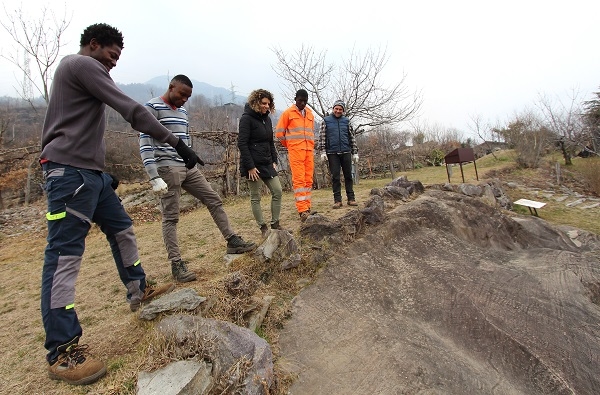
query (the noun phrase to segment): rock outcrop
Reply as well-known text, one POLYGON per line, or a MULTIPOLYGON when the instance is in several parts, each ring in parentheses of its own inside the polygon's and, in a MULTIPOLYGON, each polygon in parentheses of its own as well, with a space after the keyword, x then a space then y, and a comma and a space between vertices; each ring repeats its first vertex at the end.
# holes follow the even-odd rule
MULTIPOLYGON (((295 394, 329 393, 409 394, 417 393, 472 394, 491 393, 514 394, 600 394, 600 257, 598 236, 572 228, 556 227, 537 217, 512 215, 505 211, 501 191, 484 188, 444 187, 428 190, 416 198, 408 198, 402 193, 375 193, 374 206, 391 205, 390 199, 399 199, 403 202, 385 213, 385 222, 366 230, 351 243, 340 244, 348 233, 334 223, 318 237, 340 242, 319 278, 294 299, 292 316, 281 333, 281 369, 299 376, 288 393, 295 394), (339 236, 327 236, 332 231, 339 236)), ((316 232, 307 220, 305 231, 314 241, 316 232)), ((373 219, 384 216, 369 214, 373 219)))

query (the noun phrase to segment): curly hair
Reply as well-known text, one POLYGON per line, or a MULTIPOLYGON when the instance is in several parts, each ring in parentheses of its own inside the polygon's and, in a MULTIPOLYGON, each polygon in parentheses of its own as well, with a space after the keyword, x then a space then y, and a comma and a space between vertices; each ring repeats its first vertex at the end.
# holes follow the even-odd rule
POLYGON ((122 50, 124 47, 122 33, 117 29, 105 23, 99 23, 88 26, 81 35, 80 46, 83 47, 89 44, 93 38, 103 47, 106 46, 118 45, 122 50))
POLYGON ((275 109, 274 99, 272 93, 266 90, 262 89, 258 89, 253 91, 252 91, 248 97, 248 103, 252 110, 256 111, 256 112, 260 113, 260 102, 262 98, 266 98, 270 100, 269 110, 272 114, 275 109))

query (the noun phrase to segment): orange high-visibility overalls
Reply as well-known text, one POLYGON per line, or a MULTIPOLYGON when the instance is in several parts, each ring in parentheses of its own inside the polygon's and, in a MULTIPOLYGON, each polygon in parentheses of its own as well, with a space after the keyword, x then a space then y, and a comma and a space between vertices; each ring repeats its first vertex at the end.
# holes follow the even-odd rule
POLYGON ((292 182, 297 210, 300 213, 311 210, 311 194, 313 181, 314 159, 314 116, 311 110, 307 107, 304 108, 304 116, 298 109, 295 104, 284 111, 280 117, 276 127, 276 136, 284 147, 288 149, 288 155, 292 176, 292 182))

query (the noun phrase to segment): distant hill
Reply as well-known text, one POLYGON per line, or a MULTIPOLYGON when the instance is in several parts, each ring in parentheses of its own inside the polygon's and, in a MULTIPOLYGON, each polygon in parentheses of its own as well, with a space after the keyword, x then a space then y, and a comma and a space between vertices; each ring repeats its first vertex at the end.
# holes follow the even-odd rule
MULTIPOLYGON (((171 77, 165 75, 152 78, 144 83, 139 83, 125 84, 117 83, 117 86, 127 94, 138 102, 143 103, 152 98, 161 95, 165 92, 171 77)), ((202 95, 213 102, 217 105, 221 105, 232 102, 239 105, 243 105, 248 98, 240 95, 236 95, 232 99, 232 94, 230 90, 225 88, 213 86, 207 83, 192 79, 193 87, 193 96, 202 95)))

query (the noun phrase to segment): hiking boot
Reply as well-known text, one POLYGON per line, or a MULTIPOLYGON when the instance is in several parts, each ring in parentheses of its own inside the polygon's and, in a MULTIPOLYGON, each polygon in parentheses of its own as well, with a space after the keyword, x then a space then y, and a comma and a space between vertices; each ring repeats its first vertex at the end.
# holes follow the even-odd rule
POLYGON ((358 203, 354 200, 349 200, 347 203, 348 206, 358 206, 358 203))
POLYGON ((171 263, 172 274, 174 279, 178 282, 183 283, 192 281, 196 280, 196 274, 193 272, 188 270, 187 266, 187 262, 182 260, 178 260, 171 263))
POLYGON ((275 221, 275 222, 271 224, 271 229, 278 230, 284 230, 286 229, 282 228, 279 221, 275 221))
POLYGON ((91 356, 88 351, 88 345, 78 345, 79 336, 76 336, 73 340, 66 344, 58 347, 60 354, 55 360, 51 361, 48 370, 49 378, 55 380, 61 380, 73 385, 85 385, 93 383, 102 377, 106 374, 106 365, 101 361, 91 356))
POLYGON ((267 233, 269 229, 267 225, 266 224, 262 224, 260 227, 261 234, 263 238, 266 237, 267 233))
POLYGON ((143 295, 141 299, 132 297, 130 301, 130 308, 132 312, 137 311, 142 303, 148 302, 159 295, 171 292, 175 287, 175 283, 168 283, 161 286, 154 285, 147 282, 144 291, 143 295))
POLYGON ((308 211, 306 211, 299 213, 300 218, 301 222, 305 222, 306 220, 310 215, 310 211, 306 210, 308 211))
POLYGON ((339 202, 335 202, 332 207, 334 209, 338 209, 342 208, 342 203, 340 200, 339 202))
POLYGON ((245 242, 241 237, 237 235, 232 235, 227 241, 227 254, 239 254, 247 252, 252 250, 255 248, 256 244, 252 242, 245 242))

